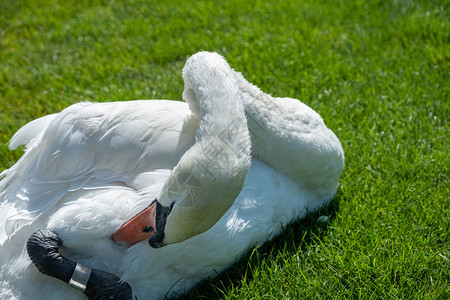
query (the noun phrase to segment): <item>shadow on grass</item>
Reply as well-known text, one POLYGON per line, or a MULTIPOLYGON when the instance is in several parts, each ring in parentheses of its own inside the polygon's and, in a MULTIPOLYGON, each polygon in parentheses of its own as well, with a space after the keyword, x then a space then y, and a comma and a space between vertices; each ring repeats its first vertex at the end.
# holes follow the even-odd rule
POLYGON ((280 252, 287 252, 291 253, 304 252, 308 246, 312 244, 315 240, 320 240, 323 236, 327 234, 329 226, 336 215, 342 195, 339 190, 336 196, 329 205, 320 209, 316 213, 308 214, 306 217, 287 226, 280 235, 258 247, 249 249, 248 253, 242 256, 240 260, 234 264, 227 270, 216 277, 204 281, 186 295, 173 298, 174 299, 223 299, 227 291, 234 289, 239 288, 243 279, 249 281, 253 280, 253 276, 252 267, 262 265, 265 260, 270 260, 280 252), (319 219, 320 216, 328 216, 327 220, 319 219))

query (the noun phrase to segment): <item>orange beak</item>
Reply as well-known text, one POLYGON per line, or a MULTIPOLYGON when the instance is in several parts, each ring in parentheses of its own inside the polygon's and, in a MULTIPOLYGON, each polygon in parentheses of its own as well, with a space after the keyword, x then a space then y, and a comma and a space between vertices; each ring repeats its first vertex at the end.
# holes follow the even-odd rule
POLYGON ((130 245, 133 245, 141 241, 149 238, 153 235, 157 233, 156 222, 156 202, 132 218, 120 227, 113 235, 113 240, 118 243, 120 242, 124 242, 130 245))

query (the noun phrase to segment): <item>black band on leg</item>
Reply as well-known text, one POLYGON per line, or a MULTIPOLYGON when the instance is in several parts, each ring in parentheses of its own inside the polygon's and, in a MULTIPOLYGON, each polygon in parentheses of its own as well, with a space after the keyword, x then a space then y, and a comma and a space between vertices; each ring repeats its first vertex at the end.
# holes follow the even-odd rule
POLYGON ((90 300, 103 300, 110 299, 131 300, 132 294, 131 286, 127 283, 122 281, 116 275, 103 271, 86 267, 75 262, 61 255, 58 250, 61 242, 56 233, 49 230, 39 230, 31 235, 26 244, 27 252, 32 262, 41 273, 61 280, 67 283, 71 286, 82 291, 88 296, 90 300))

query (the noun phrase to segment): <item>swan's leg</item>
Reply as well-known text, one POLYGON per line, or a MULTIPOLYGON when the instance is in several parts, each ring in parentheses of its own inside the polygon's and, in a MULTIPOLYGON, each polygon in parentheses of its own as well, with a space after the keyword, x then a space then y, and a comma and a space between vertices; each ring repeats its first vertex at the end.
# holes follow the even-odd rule
POLYGON ((317 194, 319 200, 329 200, 334 196, 344 164, 344 155, 340 142, 334 133, 326 127, 320 115, 297 99, 287 98, 275 98, 263 92, 257 87, 251 84, 239 73, 234 73, 244 97, 244 105, 252 141, 252 155, 268 164, 289 177, 303 189, 307 189, 317 194))

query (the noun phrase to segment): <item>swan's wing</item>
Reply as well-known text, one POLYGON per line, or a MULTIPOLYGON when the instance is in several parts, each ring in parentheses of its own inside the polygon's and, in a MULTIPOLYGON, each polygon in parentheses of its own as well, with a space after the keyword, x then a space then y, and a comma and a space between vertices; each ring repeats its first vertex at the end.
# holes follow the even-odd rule
POLYGON ((1 174, 0 189, 0 236, 0 245, 9 236, 55 206, 68 192, 88 187, 99 187, 117 181, 136 189, 143 188, 144 183, 141 174, 158 169, 171 169, 186 150, 193 143, 197 122, 188 117, 191 113, 185 103, 170 101, 131 101, 129 102, 97 103, 81 103, 73 105, 59 113, 36 120, 23 127, 12 140, 11 146, 16 147, 21 144, 27 143, 26 152, 15 165, 1 174))

